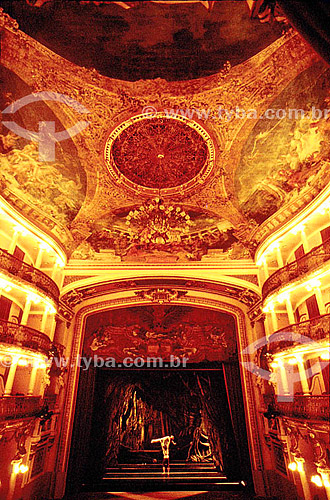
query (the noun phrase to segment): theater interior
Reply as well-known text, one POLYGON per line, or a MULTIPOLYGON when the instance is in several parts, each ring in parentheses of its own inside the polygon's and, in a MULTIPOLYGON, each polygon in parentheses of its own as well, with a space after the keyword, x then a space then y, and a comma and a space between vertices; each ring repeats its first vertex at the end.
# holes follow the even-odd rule
POLYGON ((0 500, 101 499, 330 500, 330 399, 329 378, 330 289, 330 4, 326 0, 112 1, 66 0, 3 0, 0 10, 0 430, 0 500))

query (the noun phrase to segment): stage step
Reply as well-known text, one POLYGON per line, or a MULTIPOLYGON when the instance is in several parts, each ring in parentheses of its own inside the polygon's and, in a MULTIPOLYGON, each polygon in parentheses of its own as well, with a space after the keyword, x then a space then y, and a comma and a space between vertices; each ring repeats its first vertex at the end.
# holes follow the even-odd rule
POLYGON ((216 470, 213 464, 207 463, 198 463, 174 462, 170 464, 170 474, 163 474, 162 469, 162 464, 121 464, 117 467, 107 468, 102 479, 99 484, 87 485, 84 486, 84 491, 167 491, 175 490, 188 491, 240 491, 244 489, 245 485, 242 481, 229 481, 224 474, 216 470))

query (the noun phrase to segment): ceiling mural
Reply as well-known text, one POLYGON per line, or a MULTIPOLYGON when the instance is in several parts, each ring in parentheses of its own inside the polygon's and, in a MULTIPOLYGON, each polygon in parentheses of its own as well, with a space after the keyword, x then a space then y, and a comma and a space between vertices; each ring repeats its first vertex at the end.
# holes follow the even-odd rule
POLYGON ((244 1, 216 1, 210 13, 201 3, 190 4, 170 2, 171 5, 134 1, 135 8, 127 10, 111 2, 85 2, 58 0, 43 1, 39 0, 40 8, 33 7, 34 0, 27 2, 23 0, 4 0, 0 3, 12 17, 17 20, 22 30, 56 53, 78 65, 87 68, 94 68, 102 74, 115 79, 134 81, 145 79, 164 78, 169 81, 194 79, 213 74, 219 71, 228 60, 233 64, 238 64, 259 52, 281 36, 282 28, 276 24, 272 26, 250 19, 249 10, 244 1))
MULTIPOLYGON (((222 252, 231 251, 233 258, 250 257, 249 250, 241 246, 234 234, 234 228, 230 222, 197 209, 192 210, 169 202, 156 197, 139 206, 112 214, 105 218, 96 222, 91 236, 87 239, 88 249, 87 255, 90 255, 90 249, 98 253, 102 250, 111 249, 124 260, 139 260, 150 261, 164 259, 173 261, 180 260, 198 260, 212 248, 217 249, 222 252)), ((84 258, 79 247, 73 256, 84 258)))
POLYGON ((271 105, 274 110, 285 110, 287 116, 273 120, 261 120, 256 124, 244 146, 240 162, 235 175, 237 193, 240 204, 245 214, 260 223, 278 210, 283 204, 294 200, 301 192, 318 183, 322 188, 329 179, 330 143, 330 116, 323 112, 330 106, 330 70, 325 70, 323 64, 318 64, 310 68, 297 77, 271 105), (288 110, 292 111, 291 117, 288 110))
POLYGON ((223 361, 235 358, 237 353, 235 320, 232 316, 215 311, 203 309, 186 306, 156 306, 131 307, 99 313, 88 317, 86 321, 86 331, 84 345, 85 354, 113 357, 118 363, 128 356, 141 357, 161 356, 164 361, 169 361, 171 355, 180 358, 187 357, 191 363, 206 361, 223 361))
MULTIPOLYGON (((1 194, 12 201, 13 193, 28 206, 24 213, 28 216, 32 204, 53 220, 62 224, 69 235, 67 253, 73 259, 124 262, 176 262, 212 259, 251 259, 255 246, 253 235, 258 225, 309 186, 321 189, 327 179, 329 132, 327 119, 308 120, 304 118, 265 120, 236 117, 235 110, 255 109, 258 114, 268 109, 302 108, 303 103, 323 109, 327 104, 329 77, 324 64, 303 40, 291 31, 252 58, 207 77, 187 81, 143 80, 132 82, 102 76, 96 70, 78 67, 48 49, 18 29, 15 22, 3 16, 2 21, 6 27, 2 45, 5 89, 2 93, 2 109, 22 96, 51 89, 77 101, 88 110, 88 127, 72 138, 56 145, 56 161, 40 163, 36 145, 10 134, 2 128, 1 157, 3 165, 0 181, 1 194), (28 46, 29 64, 25 64, 28 46)), ((39 119, 56 121, 56 130, 63 130, 63 124, 74 124, 76 116, 66 103, 41 104, 42 108, 29 104, 16 113, 26 129, 38 130, 39 119)), ((134 9, 131 23, 138 23, 138 13, 148 16, 148 5, 134 9)), ((211 13, 196 4, 209 17, 220 8, 216 5, 211 13)), ((227 13, 228 2, 220 2, 227 13)), ((51 1, 48 6, 58 13, 51 1)))
MULTIPOLYGON (((38 143, 29 141, 15 134, 3 125, 1 125, 0 132, 0 194, 11 201, 15 198, 18 205, 32 206, 60 224, 65 226, 70 224, 76 216, 84 202, 86 190, 86 176, 78 158, 77 151, 71 140, 63 141, 56 146, 56 161, 44 161, 39 159, 38 143)), ((6 115, 14 118, 16 123, 26 130, 38 130, 38 125, 41 116, 43 121, 54 122, 57 130, 63 130, 63 126, 45 102, 39 102, 28 106, 24 106, 13 114, 6 115)), ((32 90, 13 73, 1 66, 0 71, 0 106, 2 110, 20 98, 31 94, 32 90)))

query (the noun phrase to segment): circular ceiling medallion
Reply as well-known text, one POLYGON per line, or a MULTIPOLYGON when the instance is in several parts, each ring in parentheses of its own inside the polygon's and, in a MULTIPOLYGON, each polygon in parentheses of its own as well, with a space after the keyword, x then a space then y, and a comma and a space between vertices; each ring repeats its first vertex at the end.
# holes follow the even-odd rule
POLYGON ((107 138, 104 154, 107 167, 112 177, 118 182, 135 191, 149 196, 161 193, 164 196, 192 189, 198 183, 204 183, 213 168, 214 160, 214 145, 209 135, 200 125, 183 117, 169 117, 164 113, 159 112, 151 115, 136 115, 116 128, 107 138))

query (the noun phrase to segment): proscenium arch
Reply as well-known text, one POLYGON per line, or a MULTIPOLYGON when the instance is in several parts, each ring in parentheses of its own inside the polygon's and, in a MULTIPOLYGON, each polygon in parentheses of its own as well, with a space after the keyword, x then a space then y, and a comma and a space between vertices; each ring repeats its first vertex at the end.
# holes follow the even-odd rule
MULTIPOLYGON (((102 293, 101 295, 111 294, 121 292, 139 290, 147 288, 160 287, 171 287, 183 290, 208 293, 219 295, 214 289, 207 290, 204 285, 223 286, 232 287, 233 291, 237 289, 241 291, 249 291, 254 293, 261 299, 259 286, 251 282, 243 280, 239 277, 223 274, 216 279, 210 279, 206 277, 194 276, 192 269, 187 267, 181 275, 174 269, 175 274, 168 274, 168 268, 162 268, 166 273, 166 277, 156 274, 143 274, 136 276, 133 269, 128 271, 124 277, 115 277, 109 280, 109 275, 96 275, 92 277, 83 278, 64 286, 61 293, 61 297, 64 298, 66 294, 72 291, 77 291, 77 292, 99 286, 110 284, 114 286, 113 289, 102 293), (124 283, 134 283, 134 287, 132 286, 126 288, 121 285, 124 283), (190 281, 194 286, 185 284, 190 281), (162 280, 162 285, 156 282, 162 280), (149 283, 142 283, 147 280, 149 283), (201 285, 200 288, 194 285, 201 285), (115 285, 119 285, 116 290, 115 285), (190 274, 184 274, 186 272, 190 274)), ((219 268, 206 268, 202 270, 206 273, 205 274, 219 268)), ((117 272, 121 275, 126 271, 121 267, 117 272)), ((93 298, 92 294, 90 297, 85 297, 85 301, 93 298)), ((236 301, 241 302, 238 298, 232 297, 236 301)))
MULTIPOLYGON (((56 475, 57 479, 56 490, 64 496, 66 485, 66 477, 69 460, 72 435, 77 396, 79 377, 79 367, 73 362, 81 355, 84 339, 84 328, 87 317, 95 313, 107 310, 135 306, 142 306, 155 305, 154 302, 131 296, 114 299, 109 299, 101 301, 94 297, 94 302, 88 304, 84 301, 76 314, 74 323, 71 327, 73 337, 69 367, 64 409, 57 462, 56 475)), ((256 403, 253 385, 253 375, 244 369, 242 364, 243 358, 242 352, 248 345, 248 336, 249 320, 243 308, 228 302, 224 302, 225 297, 213 293, 214 298, 198 297, 182 297, 178 300, 171 301, 170 305, 193 306, 205 309, 210 309, 229 314, 235 319, 238 351, 245 414, 250 458, 254 483, 257 484, 258 477, 263 471, 262 449, 258 429, 257 417, 255 413, 256 403)))

